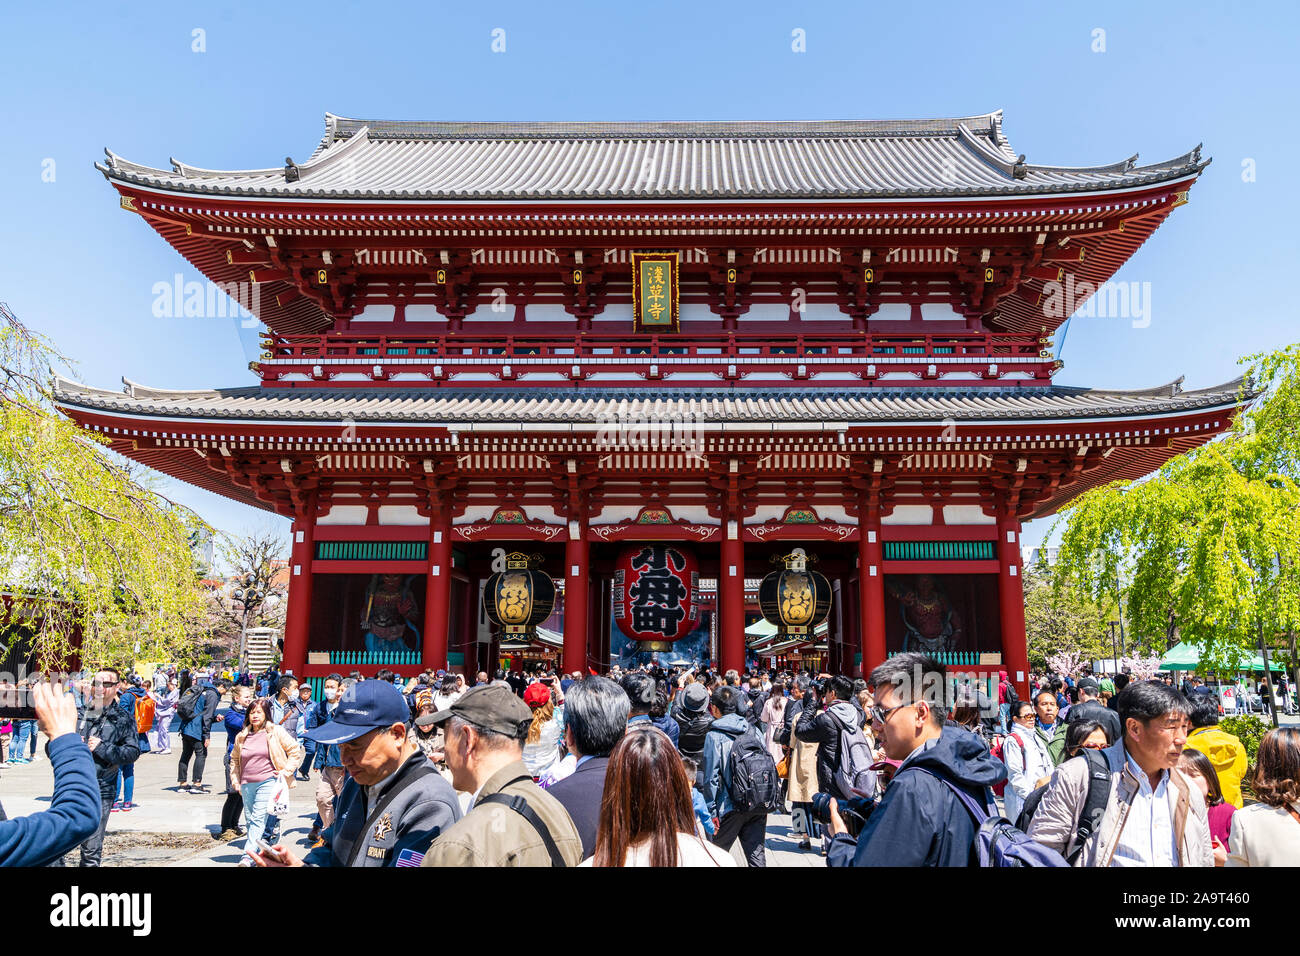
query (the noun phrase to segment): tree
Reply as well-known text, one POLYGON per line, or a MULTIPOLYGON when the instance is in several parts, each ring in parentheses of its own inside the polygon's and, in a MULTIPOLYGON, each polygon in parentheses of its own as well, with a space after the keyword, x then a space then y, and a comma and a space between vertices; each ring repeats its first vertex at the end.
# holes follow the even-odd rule
POLYGON ((234 573, 234 583, 215 591, 213 597, 215 614, 224 632, 239 635, 247 628, 274 628, 282 632, 287 608, 287 579, 278 573, 287 552, 287 542, 283 533, 274 527, 268 527, 244 536, 222 535, 220 547, 223 561, 234 573))
POLYGON ((0 304, 0 586, 21 597, 8 616, 9 633, 24 632, 28 652, 41 669, 62 670, 76 653, 85 663, 126 663, 136 658, 188 660, 195 648, 196 626, 202 616, 202 599, 189 543, 191 531, 203 524, 194 513, 167 499, 106 447, 106 440, 85 432, 54 409, 48 384, 49 366, 67 361, 0 304))
POLYGON ((1066 509, 1056 526, 1064 525, 1058 557, 1059 574, 1097 600, 1123 600, 1130 631, 1147 637, 1150 651, 1164 651, 1175 633, 1202 646, 1201 670, 1232 669, 1254 654, 1262 634, 1288 633, 1300 616, 1300 421, 1300 345, 1249 358, 1242 398, 1247 407, 1235 417, 1231 430, 1220 439, 1169 460, 1150 480, 1112 483, 1088 492, 1066 509), (1127 584, 1122 595, 1117 584, 1122 576, 1127 584))
POLYGON ((1111 656, 1106 622, 1113 618, 1108 609, 1100 607, 1083 591, 1067 582, 1061 582, 1052 568, 1040 565, 1036 568, 1027 568, 1024 581, 1026 631, 1028 658, 1031 668, 1041 671, 1051 667, 1051 660, 1064 652, 1078 654, 1080 661, 1111 656))

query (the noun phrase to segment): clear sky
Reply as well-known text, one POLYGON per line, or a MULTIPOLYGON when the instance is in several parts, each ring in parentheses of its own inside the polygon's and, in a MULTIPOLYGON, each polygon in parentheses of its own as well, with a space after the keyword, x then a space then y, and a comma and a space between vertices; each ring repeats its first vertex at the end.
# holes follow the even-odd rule
MULTIPOLYGON (((1123 3, 765 3, 759 2, 549 3, 174 3, 130 3, 7 4, 0 14, 0 93, 5 141, 0 152, 0 298, 77 362, 75 377, 94 386, 118 387, 121 376, 150 385, 192 388, 252 384, 253 337, 230 319, 157 319, 152 310, 154 283, 201 278, 137 216, 119 211, 114 193, 93 166, 106 146, 129 159, 167 168, 169 156, 207 168, 267 167, 308 156, 322 134, 324 112, 367 118, 477 120, 846 119, 967 115, 1002 108, 1011 145, 1036 163, 1100 164, 1140 152, 1142 161, 1166 160, 1202 143, 1214 161, 1182 206, 1116 277, 1150 290, 1150 324, 1138 329, 1127 318, 1072 321, 1057 382, 1105 387, 1147 387, 1185 375, 1189 389, 1235 378, 1238 356, 1300 339, 1292 281, 1297 259, 1297 123, 1300 15, 1298 5, 1123 3), (504 30, 504 52, 493 52, 494 30, 504 30)), ((222 529, 239 532, 266 526, 269 516, 174 482, 168 490, 222 529)), ((1027 545, 1044 535, 1047 521, 1026 528, 1027 545)))

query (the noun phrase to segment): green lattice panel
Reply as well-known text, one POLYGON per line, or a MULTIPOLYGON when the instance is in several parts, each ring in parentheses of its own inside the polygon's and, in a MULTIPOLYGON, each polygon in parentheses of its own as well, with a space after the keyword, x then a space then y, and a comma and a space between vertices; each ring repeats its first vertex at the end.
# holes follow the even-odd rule
POLYGON ((979 561, 995 559, 994 543, 990 541, 900 541, 902 542, 884 542, 884 559, 892 561, 979 561))
POLYGON ((316 544, 315 560, 328 561, 362 561, 389 562, 422 561, 427 557, 427 542, 419 541, 386 542, 324 541, 316 544))

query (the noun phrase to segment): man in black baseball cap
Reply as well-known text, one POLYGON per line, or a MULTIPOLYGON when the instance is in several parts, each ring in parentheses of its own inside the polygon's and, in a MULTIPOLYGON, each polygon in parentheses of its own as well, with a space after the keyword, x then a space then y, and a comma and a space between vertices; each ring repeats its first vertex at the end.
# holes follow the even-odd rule
POLYGON ((304 736, 320 745, 338 745, 342 762, 349 775, 337 800, 334 823, 320 835, 324 841, 301 861, 278 844, 274 854, 263 852, 253 857, 262 866, 322 866, 379 867, 395 865, 402 850, 422 851, 429 842, 460 819, 460 807, 456 794, 408 734, 409 708, 400 690, 387 681, 363 681, 355 684, 345 692, 330 721, 306 731, 304 736))
POLYGON ((1117 713, 1109 708, 1099 699, 1100 691, 1100 684, 1093 677, 1084 677, 1077 681, 1076 686, 1079 701, 1070 707, 1067 716, 1067 723, 1071 724, 1086 720, 1096 721, 1105 729, 1112 744, 1121 739, 1122 731, 1117 713))
POLYGON ((474 794, 470 812, 433 841, 423 859, 423 866, 471 867, 576 866, 582 859, 582 841, 570 816, 556 798, 537 786, 522 760, 522 748, 532 717, 529 707, 507 685, 493 684, 469 689, 447 709, 419 718, 421 725, 443 725, 445 732, 445 759, 457 790, 474 794))

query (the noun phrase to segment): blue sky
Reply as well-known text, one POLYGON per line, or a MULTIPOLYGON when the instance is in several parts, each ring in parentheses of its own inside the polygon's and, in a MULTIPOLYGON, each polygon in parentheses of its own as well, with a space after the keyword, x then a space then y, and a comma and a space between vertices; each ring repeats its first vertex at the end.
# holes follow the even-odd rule
MULTIPOLYGON (((1150 285, 1151 323, 1144 329, 1120 319, 1076 319, 1070 326, 1058 382, 1109 387, 1149 386, 1184 375, 1190 388, 1235 378, 1238 356, 1300 339, 1290 279, 1297 259, 1297 122, 1300 16, 1295 5, 1090 4, 846 3, 372 3, 329 1, 308 4, 9 4, 0 15, 6 46, 0 73, 6 143, 0 153, 4 229, 0 230, 0 297, 77 362, 77 379, 116 388, 122 376, 159 387, 248 385, 251 343, 231 319, 157 319, 152 315, 153 284, 194 272, 138 218, 118 210, 114 193, 93 166, 107 145, 126 158, 165 167, 169 157, 210 168, 265 167, 308 156, 321 135, 324 112, 371 118, 549 120, 897 118, 971 114, 1002 108, 1011 145, 1038 163, 1094 164, 1140 153, 1143 162, 1170 158, 1202 142, 1214 161, 1183 206, 1116 278, 1150 285), (493 30, 505 30, 505 52, 492 52, 493 30), (794 30, 803 30, 807 52, 792 51, 794 30)), ((169 491, 223 529, 244 532, 275 520, 216 496, 173 483, 169 491)), ((1025 543, 1036 543, 1048 522, 1028 526, 1025 543)))

